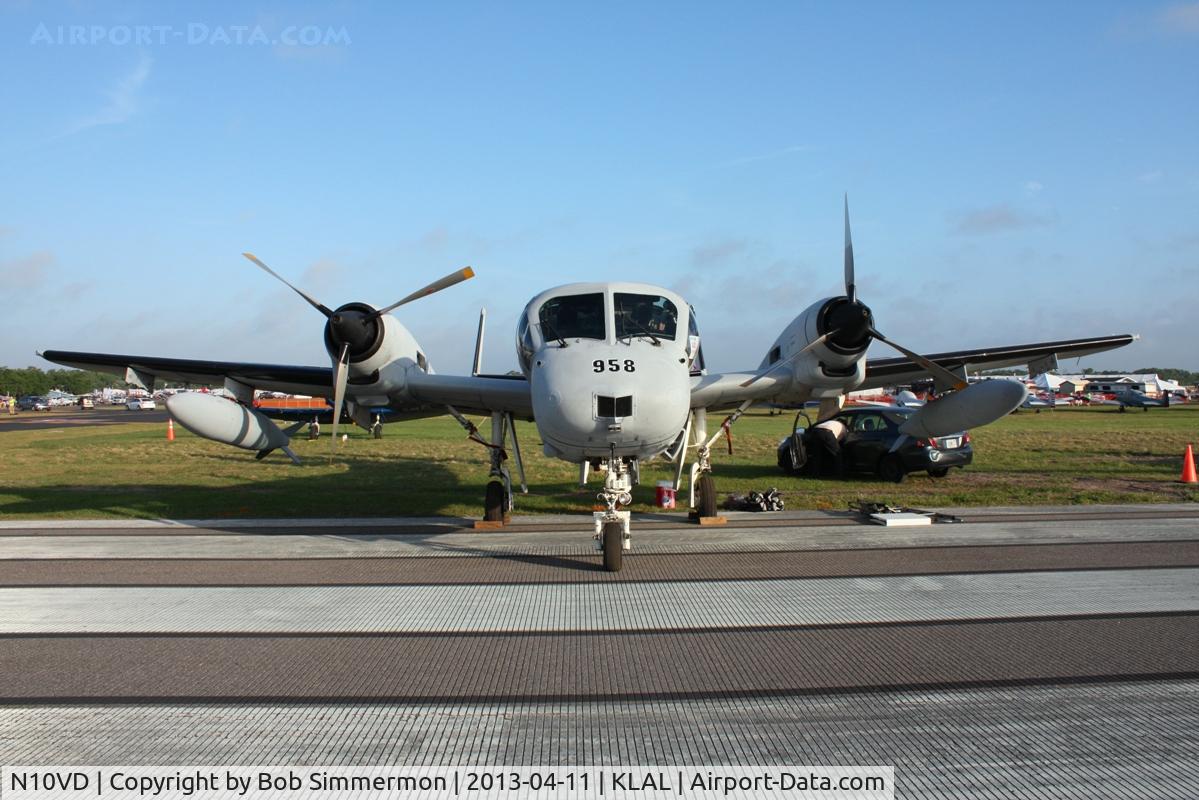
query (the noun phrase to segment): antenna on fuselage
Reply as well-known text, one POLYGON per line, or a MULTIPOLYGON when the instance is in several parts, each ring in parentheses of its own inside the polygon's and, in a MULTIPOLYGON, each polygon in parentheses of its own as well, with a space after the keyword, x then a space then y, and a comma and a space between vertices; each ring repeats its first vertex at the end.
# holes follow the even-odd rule
POLYGON ((480 311, 473 362, 472 372, 472 376, 478 376, 481 372, 482 351, 484 339, 485 323, 487 310, 484 306, 480 311))

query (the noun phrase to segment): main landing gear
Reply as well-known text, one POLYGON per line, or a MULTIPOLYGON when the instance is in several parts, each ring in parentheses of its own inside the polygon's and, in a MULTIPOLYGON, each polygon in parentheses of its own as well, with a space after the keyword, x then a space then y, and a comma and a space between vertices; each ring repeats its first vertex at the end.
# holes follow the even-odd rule
POLYGON ((369 431, 374 439, 379 439, 383 438, 383 422, 381 414, 376 414, 370 427, 369 431))
POLYGON ((515 429, 514 418, 510 412, 493 412, 491 416, 491 440, 484 439, 474 424, 454 408, 447 406, 451 414, 468 433, 467 437, 489 449, 489 475, 484 498, 484 517, 482 523, 476 523, 476 527, 500 527, 507 522, 514 504, 511 474, 506 463, 508 456, 505 446, 509 435, 520 480, 521 492, 527 494, 528 490, 520 448, 515 429))
MULTIPOLYGON (((695 409, 693 413, 692 432, 697 449, 696 460, 690 470, 690 506, 701 524, 708 520, 715 522, 723 522, 718 517, 717 497, 715 483, 712 473, 711 448, 722 434, 729 438, 729 452, 732 453, 731 434, 731 427, 745 412, 753 404, 751 400, 743 403, 721 423, 716 433, 709 438, 707 432, 707 422, 706 409, 695 409)), ((680 459, 685 457, 685 452, 680 454, 680 459)))

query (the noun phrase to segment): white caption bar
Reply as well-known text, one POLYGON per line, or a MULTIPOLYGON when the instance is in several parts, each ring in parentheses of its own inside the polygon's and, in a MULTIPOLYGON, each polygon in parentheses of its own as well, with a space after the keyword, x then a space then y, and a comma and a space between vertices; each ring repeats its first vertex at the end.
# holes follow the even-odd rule
POLYGON ((119 800, 172 799, 201 800, 251 799, 258 800, 350 800, 386 798, 417 800, 605 800, 633 796, 647 800, 714 800, 784 798, 791 800, 894 800, 894 769, 890 766, 783 766, 761 767, 721 766, 487 766, 372 767, 90 766, 16 766, 0 768, 0 800, 66 800, 92 798, 119 800))

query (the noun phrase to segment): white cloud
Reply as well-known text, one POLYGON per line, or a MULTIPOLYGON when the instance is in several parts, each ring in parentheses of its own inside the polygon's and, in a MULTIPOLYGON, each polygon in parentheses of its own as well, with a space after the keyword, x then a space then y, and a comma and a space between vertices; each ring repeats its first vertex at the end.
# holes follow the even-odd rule
POLYGON ((1199 2, 1174 4, 1162 10, 1157 17, 1158 26, 1167 33, 1185 35, 1199 35, 1199 2))
POLYGON ((1050 225, 1055 221, 1053 218, 1031 214, 1013 208, 1005 204, 1001 204, 967 212, 959 215, 952 223, 953 231, 958 234, 969 235, 987 234, 1040 226, 1050 225))
POLYGON ((0 284, 12 290, 30 291, 42 288, 48 280, 48 271, 55 261, 54 255, 49 251, 39 251, 29 256, 0 263, 0 284))
POLYGON ((1029 195, 1036 195, 1043 191, 1045 187, 1041 182, 1034 180, 1029 180, 1024 185, 1025 192, 1029 195))
POLYGON ((779 150, 766 153, 742 157, 723 162, 716 165, 717 168, 723 168, 734 167, 762 161, 771 160, 797 153, 811 151, 813 147, 806 145, 792 145, 779 150))
POLYGON ((140 99, 141 91, 149 76, 153 60, 148 56, 143 54, 135 68, 131 72, 124 76, 106 93, 108 101, 103 108, 74 122, 63 135, 71 135, 90 128, 105 125, 122 124, 140 111, 140 99))

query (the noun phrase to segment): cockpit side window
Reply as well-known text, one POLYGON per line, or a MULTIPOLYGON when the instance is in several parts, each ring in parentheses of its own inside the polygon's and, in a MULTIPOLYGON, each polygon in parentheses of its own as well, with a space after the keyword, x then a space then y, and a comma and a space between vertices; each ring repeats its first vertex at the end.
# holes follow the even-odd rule
POLYGON ((689 305, 689 325, 688 351, 690 358, 690 375, 696 376, 705 374, 706 370, 703 356, 700 336, 694 307, 689 305))
POLYGON ((522 314, 520 323, 518 327, 517 340, 517 346, 519 359, 522 369, 527 375, 531 370, 531 363, 534 352, 534 346, 527 314, 522 314))
POLYGON ((545 340, 584 338, 602 340, 606 339, 604 296, 601 292, 585 294, 553 297, 544 302, 538 312, 541 331, 545 340))
POLYGON ((614 293, 614 302, 616 339, 648 335, 660 339, 675 340, 678 314, 674 303, 662 296, 625 293, 614 293))

